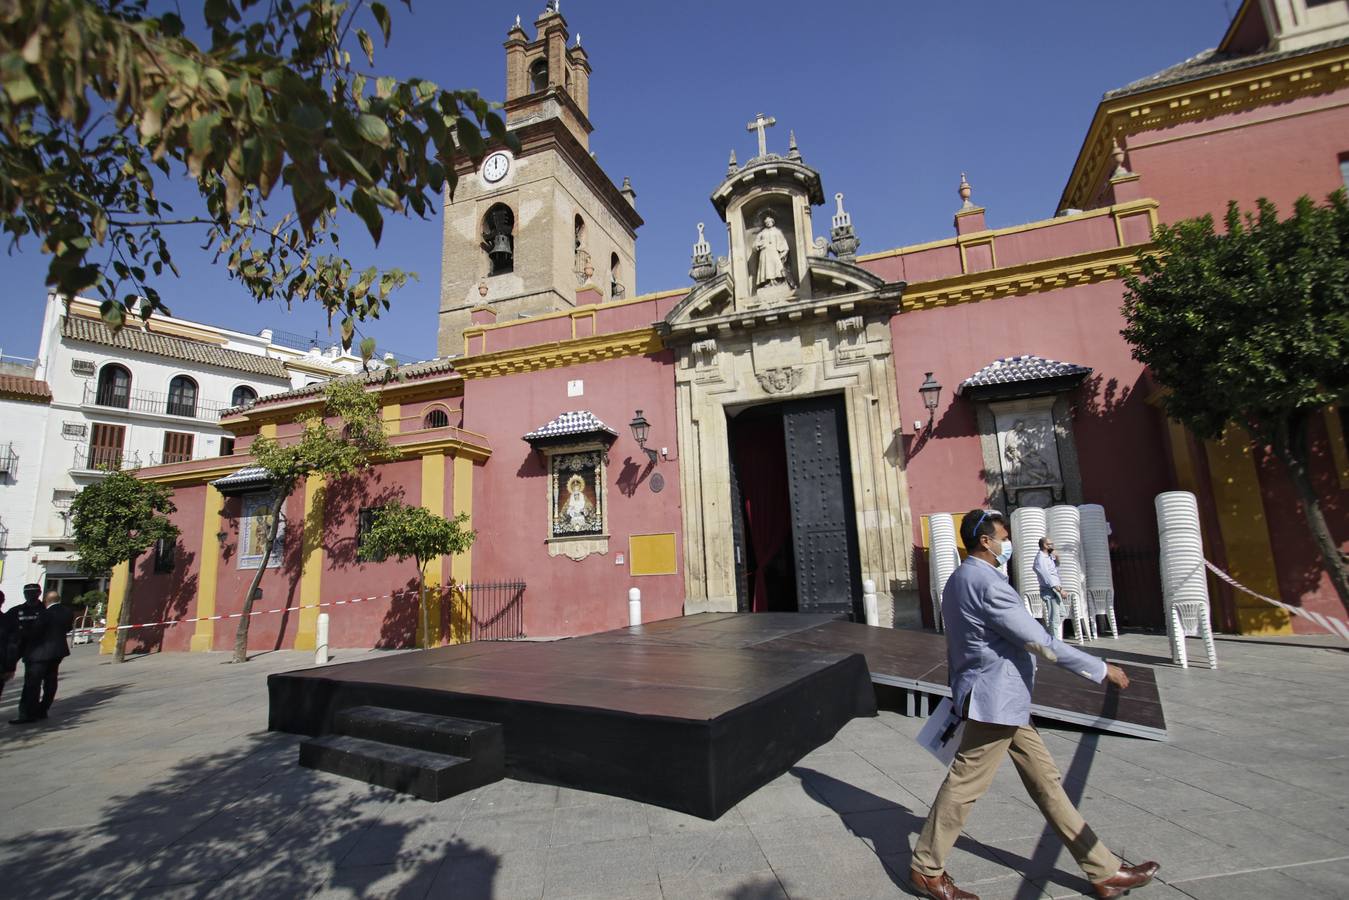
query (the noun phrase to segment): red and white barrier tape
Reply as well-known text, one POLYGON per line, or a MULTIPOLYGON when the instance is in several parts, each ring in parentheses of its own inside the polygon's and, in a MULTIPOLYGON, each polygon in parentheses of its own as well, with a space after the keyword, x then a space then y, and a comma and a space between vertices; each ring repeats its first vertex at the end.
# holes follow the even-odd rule
MULTIPOLYGON (((75 630, 92 632, 99 631, 104 632, 192 623, 203 621, 212 621, 243 618, 243 613, 233 613, 198 617, 177 619, 146 623, 140 623, 116 626, 104 626, 75 630)), ((295 611, 303 609, 356 604, 383 599, 390 599, 392 595, 378 595, 363 598, 359 597, 348 600, 340 600, 314 604, 307 604, 264 610, 254 610, 248 615, 253 616, 295 611)))
POLYGON ((1205 566, 1216 576, 1231 586, 1251 596, 1288 611, 1293 614, 1310 620, 1321 628, 1349 642, 1349 622, 1290 605, 1252 590, 1236 581, 1237 580, 1205 559, 1205 566))

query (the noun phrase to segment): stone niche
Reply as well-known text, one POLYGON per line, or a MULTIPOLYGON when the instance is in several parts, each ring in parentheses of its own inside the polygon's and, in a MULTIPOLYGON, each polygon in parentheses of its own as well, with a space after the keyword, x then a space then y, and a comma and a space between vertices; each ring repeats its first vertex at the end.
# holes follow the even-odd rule
POLYGON ((1064 393, 1023 399, 976 403, 976 410, 989 492, 994 505, 1008 512, 1023 506, 1046 508, 1058 504, 1079 504, 1083 502, 1080 476, 1068 398, 1064 393))

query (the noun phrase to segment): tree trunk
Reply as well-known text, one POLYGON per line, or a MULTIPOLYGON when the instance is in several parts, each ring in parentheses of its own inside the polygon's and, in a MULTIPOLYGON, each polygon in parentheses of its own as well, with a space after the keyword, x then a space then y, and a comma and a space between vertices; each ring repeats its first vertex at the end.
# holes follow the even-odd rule
POLYGON ((125 595, 119 611, 118 628, 115 635, 114 658, 114 663, 123 663, 125 658, 125 644, 130 629, 124 626, 131 625, 132 615, 132 597, 134 582, 134 575, 137 556, 132 556, 128 563, 128 574, 125 595))
POLYGON ((1307 448, 1307 415, 1302 415, 1290 422, 1282 423, 1276 435, 1275 450, 1285 465, 1301 502, 1310 530, 1341 602, 1349 614, 1349 565, 1329 529, 1311 478, 1307 448))
POLYGON ((424 568, 418 559, 418 590, 419 610, 422 623, 422 650, 430 647, 429 616, 426 603, 424 568))
POLYGON ((253 605, 260 582, 269 564, 282 516, 283 507, 290 494, 288 489, 284 494, 279 493, 274 503, 273 516, 269 528, 263 556, 250 584, 242 606, 240 623, 237 629, 232 662, 239 663, 248 661, 247 650, 248 636, 253 605))

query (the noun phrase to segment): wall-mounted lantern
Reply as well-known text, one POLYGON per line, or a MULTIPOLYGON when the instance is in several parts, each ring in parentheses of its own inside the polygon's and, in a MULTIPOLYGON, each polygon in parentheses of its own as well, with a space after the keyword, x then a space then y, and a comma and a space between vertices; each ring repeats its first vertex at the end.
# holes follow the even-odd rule
POLYGON ((649 459, 651 464, 655 465, 658 460, 658 454, 654 449, 646 448, 645 444, 647 440, 650 423, 644 417, 641 409, 637 409, 633 420, 629 424, 634 438, 649 459))
POLYGON ((933 378, 933 373, 929 371, 925 375, 925 379, 919 389, 924 405, 930 414, 926 429, 929 433, 933 427, 935 419, 935 412, 939 404, 940 393, 942 389, 942 385, 933 378))

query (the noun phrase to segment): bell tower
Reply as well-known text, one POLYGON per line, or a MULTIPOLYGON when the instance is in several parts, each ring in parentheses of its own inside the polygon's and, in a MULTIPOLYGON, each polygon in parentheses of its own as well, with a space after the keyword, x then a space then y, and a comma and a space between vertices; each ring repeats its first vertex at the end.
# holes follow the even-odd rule
POLYGON ((476 170, 467 159, 458 163, 456 189, 445 197, 438 346, 440 356, 464 353, 463 331, 475 324, 498 322, 568 309, 586 300, 606 302, 636 295, 635 230, 643 223, 635 208, 635 192, 626 178, 617 187, 589 152, 589 92, 591 67, 578 33, 573 43, 556 1, 548 3, 534 23, 535 37, 530 40, 518 17, 506 35, 506 125, 521 142, 518 154, 503 146, 492 146, 476 170))

